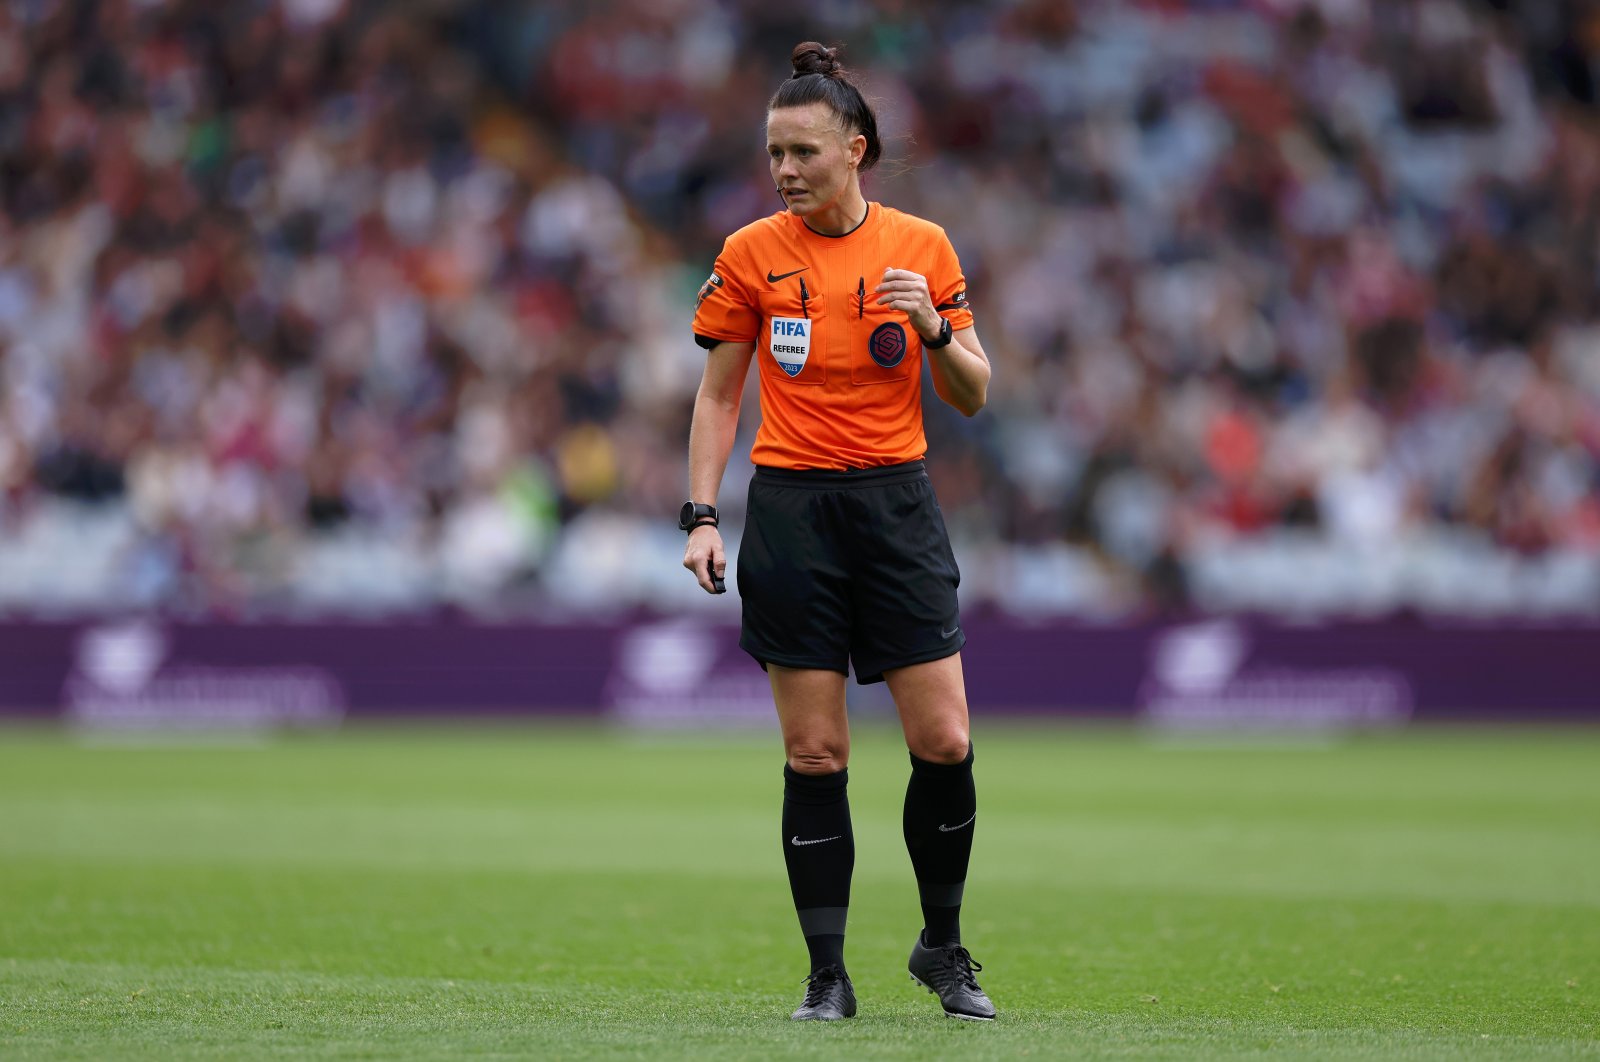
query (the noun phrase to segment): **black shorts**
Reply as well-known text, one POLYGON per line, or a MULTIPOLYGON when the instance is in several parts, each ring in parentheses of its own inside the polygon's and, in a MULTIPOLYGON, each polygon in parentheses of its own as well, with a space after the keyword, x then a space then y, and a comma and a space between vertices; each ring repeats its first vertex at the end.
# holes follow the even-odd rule
POLYGON ((941 513, 922 461, 883 467, 848 471, 757 469, 750 485, 746 524, 738 557, 737 583, 742 602, 741 647, 760 663, 846 672, 852 662, 859 683, 882 681, 885 670, 948 657, 964 647, 956 593, 960 578, 941 513))

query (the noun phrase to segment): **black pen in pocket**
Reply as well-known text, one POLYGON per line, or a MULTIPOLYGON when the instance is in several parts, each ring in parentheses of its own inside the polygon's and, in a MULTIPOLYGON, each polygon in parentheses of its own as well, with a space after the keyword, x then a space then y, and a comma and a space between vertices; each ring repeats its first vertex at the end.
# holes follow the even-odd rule
POLYGON ((858 319, 862 319, 864 315, 865 292, 864 285, 864 277, 858 277, 858 319))

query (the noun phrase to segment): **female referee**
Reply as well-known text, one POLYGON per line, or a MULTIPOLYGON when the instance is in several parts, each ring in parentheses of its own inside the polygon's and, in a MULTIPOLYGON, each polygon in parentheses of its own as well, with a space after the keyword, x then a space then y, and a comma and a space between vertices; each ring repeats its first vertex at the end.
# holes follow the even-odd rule
POLYGON ((849 741, 844 683, 851 663, 859 683, 888 682, 912 760, 902 821, 925 920, 908 960, 912 978, 938 995, 947 1016, 991 1020, 996 1011, 973 977, 980 968, 960 942, 959 917, 976 816, 957 589, 959 574, 925 466, 920 367, 927 351, 937 396, 969 417, 984 406, 991 368, 972 326, 960 264, 941 227, 864 199, 859 178, 882 154, 875 115, 828 48, 809 41, 793 49, 793 73, 769 100, 766 129, 770 173, 787 208, 732 234, 698 296, 695 341, 709 352, 692 419, 688 459, 691 496, 679 517, 688 539, 684 563, 708 592, 717 592, 727 563, 715 503, 734 439, 747 366, 756 357, 763 419, 752 450, 754 469, 737 580, 742 602, 741 644, 769 673, 786 752, 782 839, 792 894, 812 963, 798 1020, 835 1020, 855 1015, 856 1003, 843 955, 854 847, 846 790, 849 741))

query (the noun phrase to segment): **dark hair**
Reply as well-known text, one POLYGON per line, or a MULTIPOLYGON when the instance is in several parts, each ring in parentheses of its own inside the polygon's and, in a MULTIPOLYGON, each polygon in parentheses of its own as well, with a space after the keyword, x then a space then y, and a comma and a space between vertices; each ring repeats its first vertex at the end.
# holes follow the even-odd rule
POLYGON ((846 129, 865 136, 867 144, 858 170, 867 171, 879 161, 882 151, 875 113, 836 58, 837 50, 815 42, 803 42, 794 48, 791 58, 794 74, 782 83, 769 101, 768 111, 820 102, 826 104, 846 129))

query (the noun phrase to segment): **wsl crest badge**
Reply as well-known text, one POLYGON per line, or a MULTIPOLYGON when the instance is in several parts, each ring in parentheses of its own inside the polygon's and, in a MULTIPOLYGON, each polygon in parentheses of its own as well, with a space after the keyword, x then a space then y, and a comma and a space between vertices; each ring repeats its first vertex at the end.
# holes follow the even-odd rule
POLYGON ((791 378, 798 376, 803 369, 809 357, 812 322, 808 319, 773 317, 770 322, 770 352, 784 373, 791 378))
POLYGON ((879 325, 871 335, 868 346, 870 355, 879 366, 886 368, 892 368, 900 364, 907 350, 907 338, 903 327, 897 323, 890 322, 879 325))

